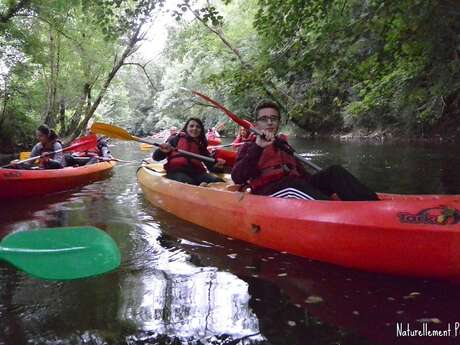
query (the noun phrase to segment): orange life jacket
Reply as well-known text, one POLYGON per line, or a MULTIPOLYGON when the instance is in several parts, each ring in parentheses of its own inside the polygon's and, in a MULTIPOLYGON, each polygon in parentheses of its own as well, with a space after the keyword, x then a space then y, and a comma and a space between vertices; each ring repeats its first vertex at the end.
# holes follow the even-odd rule
MULTIPOLYGON (((297 167, 297 162, 294 156, 282 149, 276 147, 274 143, 264 148, 264 149, 258 162, 258 168, 261 172, 258 177, 250 180, 249 183, 253 190, 258 189, 268 184, 281 179, 286 176, 295 177, 303 176, 297 167)), ((278 139, 287 143, 284 136, 280 135, 278 139)))
MULTIPOLYGON (((206 169, 201 161, 199 160, 184 156, 175 150, 169 154, 167 160, 169 161, 164 165, 165 171, 171 171, 188 167, 190 167, 198 173, 205 173, 206 169)), ((179 132, 179 139, 176 148, 186 151, 198 154, 202 154, 202 151, 200 149, 200 145, 192 138, 188 136, 183 132, 179 132)))

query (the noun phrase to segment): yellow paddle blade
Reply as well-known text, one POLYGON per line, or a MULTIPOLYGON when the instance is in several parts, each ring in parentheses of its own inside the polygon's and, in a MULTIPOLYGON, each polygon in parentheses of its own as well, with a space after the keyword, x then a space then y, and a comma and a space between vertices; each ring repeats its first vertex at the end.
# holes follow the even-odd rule
POLYGON ((116 126, 103 123, 98 123, 96 122, 92 124, 91 128, 91 132, 107 136, 108 137, 116 139, 125 140, 136 141, 137 138, 136 138, 131 135, 125 130, 121 128, 116 126))
POLYGON ((20 151, 19 160, 25 160, 29 158, 30 158, 30 156, 31 152, 26 151, 22 151, 21 153, 20 151))

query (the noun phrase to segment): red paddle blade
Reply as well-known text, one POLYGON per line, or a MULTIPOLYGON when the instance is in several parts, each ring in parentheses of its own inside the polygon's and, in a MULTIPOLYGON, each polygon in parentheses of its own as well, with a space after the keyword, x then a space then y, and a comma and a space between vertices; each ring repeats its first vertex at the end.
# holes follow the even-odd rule
POLYGON ((65 147, 65 151, 70 152, 79 152, 84 151, 95 150, 97 147, 97 136, 93 134, 81 137, 75 140, 71 145, 66 148, 65 147))
POLYGON ((235 114, 216 101, 205 95, 197 91, 192 90, 191 92, 207 101, 208 103, 212 104, 221 110, 235 122, 239 125, 243 127, 248 129, 252 127, 254 127, 252 123, 246 120, 240 118, 235 114))

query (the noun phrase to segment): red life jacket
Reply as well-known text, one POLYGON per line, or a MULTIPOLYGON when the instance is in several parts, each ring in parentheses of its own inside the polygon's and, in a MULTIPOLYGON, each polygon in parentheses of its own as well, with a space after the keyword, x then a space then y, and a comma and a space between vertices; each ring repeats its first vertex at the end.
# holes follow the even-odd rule
MULTIPOLYGON (((249 181, 250 186, 254 190, 281 179, 287 176, 294 177, 298 177, 303 176, 297 167, 297 162, 293 155, 283 150, 276 147, 275 144, 271 144, 263 150, 262 154, 258 162, 258 168, 261 173, 258 177, 249 181)), ((280 135, 277 139, 287 143, 284 136, 280 135)))
MULTIPOLYGON (((190 167, 198 173, 205 173, 206 169, 203 164, 200 160, 189 158, 191 157, 186 157, 180 154, 176 149, 169 154, 167 160, 169 161, 164 165, 165 171, 171 171, 185 168, 190 167)), ((183 132, 179 132, 179 139, 176 148, 186 151, 198 154, 202 154, 202 151, 200 149, 200 145, 192 138, 188 136, 183 132)))

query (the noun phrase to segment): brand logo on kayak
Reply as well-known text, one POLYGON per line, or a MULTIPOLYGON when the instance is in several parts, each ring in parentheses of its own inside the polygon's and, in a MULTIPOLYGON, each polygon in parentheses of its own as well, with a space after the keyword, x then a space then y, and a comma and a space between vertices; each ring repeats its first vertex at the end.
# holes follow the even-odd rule
POLYGON ((3 174, 3 177, 6 178, 14 178, 21 177, 22 175, 22 173, 18 171, 13 171, 15 172, 10 172, 3 174))
POLYGON ((418 214, 414 214, 403 212, 397 214, 399 218, 401 223, 423 224, 444 225, 449 225, 456 224, 460 222, 460 211, 454 208, 444 206, 440 206, 440 207, 424 209, 417 213, 418 214))

